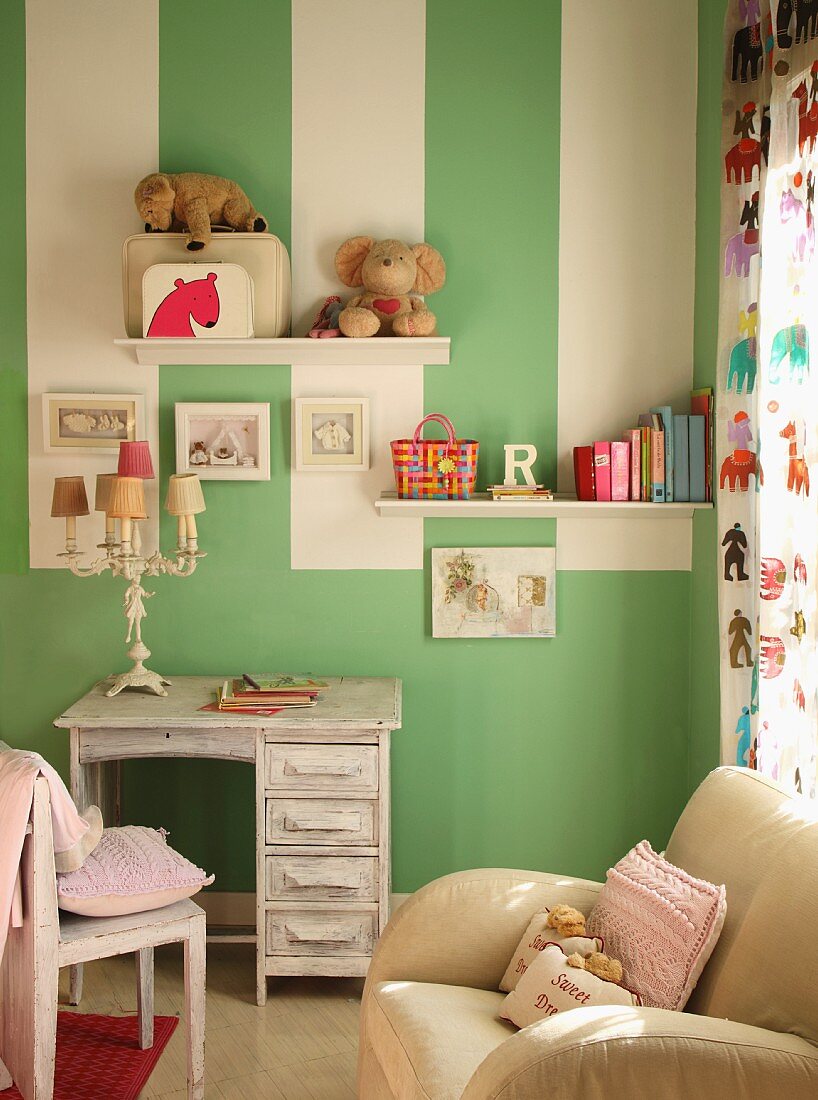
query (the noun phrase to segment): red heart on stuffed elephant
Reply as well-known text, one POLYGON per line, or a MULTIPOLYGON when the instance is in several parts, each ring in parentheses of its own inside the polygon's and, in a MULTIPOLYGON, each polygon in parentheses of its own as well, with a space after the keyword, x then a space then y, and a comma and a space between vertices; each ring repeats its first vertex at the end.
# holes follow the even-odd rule
POLYGON ((375 299, 372 303, 373 308, 378 311, 390 315, 396 313, 400 307, 400 300, 396 298, 390 299, 375 299))

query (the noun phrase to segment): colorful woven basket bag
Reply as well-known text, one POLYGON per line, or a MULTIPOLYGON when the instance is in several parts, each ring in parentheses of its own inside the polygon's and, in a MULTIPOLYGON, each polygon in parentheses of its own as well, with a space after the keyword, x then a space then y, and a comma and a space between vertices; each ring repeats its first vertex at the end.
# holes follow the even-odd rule
POLYGON ((472 439, 457 439, 452 422, 442 414, 434 413, 424 417, 416 429, 412 439, 394 440, 390 443, 398 497, 402 499, 444 499, 449 500, 468 499, 473 491, 477 474, 479 443, 472 439), (423 426, 430 421, 435 421, 445 428, 448 438, 444 441, 420 439, 423 426))

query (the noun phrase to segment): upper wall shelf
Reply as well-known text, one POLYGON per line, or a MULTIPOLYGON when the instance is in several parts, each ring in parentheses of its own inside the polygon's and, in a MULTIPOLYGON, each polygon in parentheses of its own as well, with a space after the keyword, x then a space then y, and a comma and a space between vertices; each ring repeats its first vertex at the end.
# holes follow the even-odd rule
POLYGON ((415 518, 507 518, 648 519, 653 520, 691 518, 698 509, 712 509, 712 504, 680 502, 667 503, 627 502, 592 502, 578 501, 575 497, 557 495, 553 501, 493 501, 488 494, 475 494, 468 500, 455 501, 441 500, 412 500, 398 499, 395 493, 384 493, 375 503, 376 510, 381 517, 415 518))
POLYGON ((139 364, 212 365, 277 365, 366 366, 387 367, 417 365, 449 365, 451 338, 436 336, 421 338, 376 337, 367 339, 333 338, 328 339, 292 338, 209 339, 205 338, 124 338, 114 340, 115 345, 130 349, 139 364))

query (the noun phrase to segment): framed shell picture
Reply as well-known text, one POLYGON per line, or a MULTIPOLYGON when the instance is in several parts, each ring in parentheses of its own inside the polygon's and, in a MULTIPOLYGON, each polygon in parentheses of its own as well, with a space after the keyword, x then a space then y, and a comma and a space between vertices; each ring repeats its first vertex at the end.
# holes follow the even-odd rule
POLYGON ((176 448, 176 473, 196 473, 202 480, 242 480, 249 481, 270 480, 270 403, 176 403, 175 408, 176 448))
POLYGON ((556 632, 555 548, 432 548, 432 614, 433 636, 437 638, 467 638, 554 637, 556 632))
POLYGON ((43 393, 42 398, 44 450, 49 453, 68 451, 75 453, 118 453, 120 442, 137 440, 144 437, 144 394, 54 393, 43 393))
POLYGON ((304 397, 295 399, 294 412, 295 468, 299 471, 337 472, 342 471, 367 471, 370 467, 369 414, 369 399, 360 397, 340 398, 320 398, 304 397))

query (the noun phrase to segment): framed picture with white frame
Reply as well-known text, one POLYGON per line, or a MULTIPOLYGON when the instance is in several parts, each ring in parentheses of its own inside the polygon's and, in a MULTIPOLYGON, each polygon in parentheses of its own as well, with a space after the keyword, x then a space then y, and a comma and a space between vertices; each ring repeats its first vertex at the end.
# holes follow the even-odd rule
POLYGON ((176 473, 197 473, 202 480, 236 480, 249 481, 270 480, 270 403, 175 403, 176 454, 176 473))
POLYGON ((50 453, 118 454, 120 442, 137 440, 145 438, 144 395, 137 394, 87 393, 42 393, 43 451, 50 453))
POLYGON ((298 471, 351 472, 367 471, 370 467, 369 399, 360 397, 332 398, 295 398, 294 409, 295 464, 298 471))

